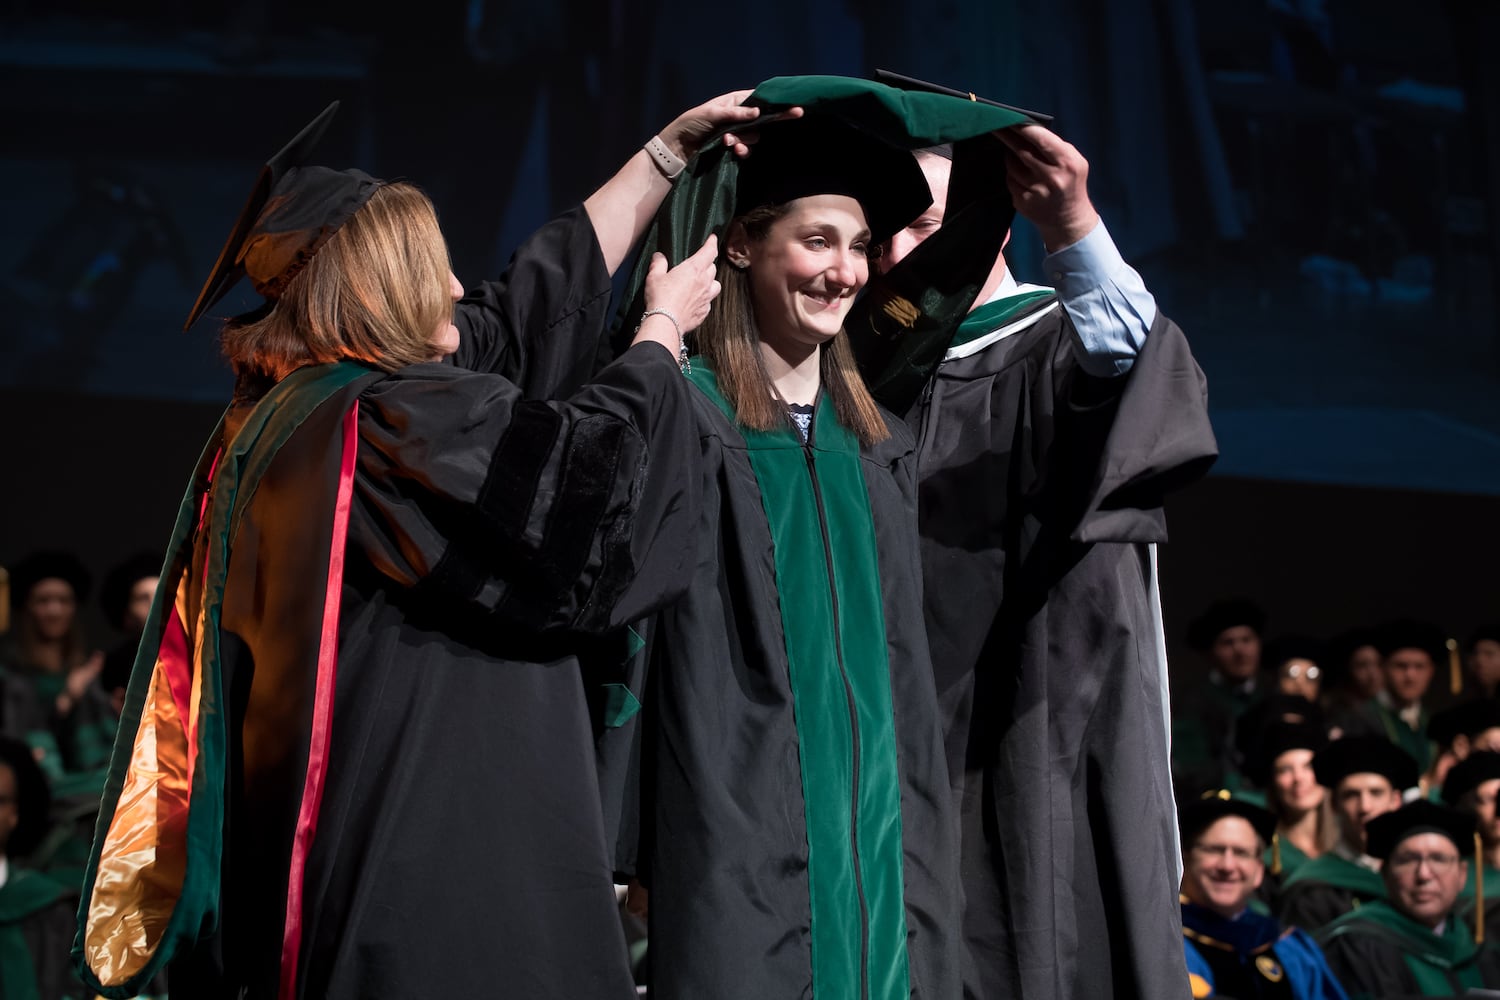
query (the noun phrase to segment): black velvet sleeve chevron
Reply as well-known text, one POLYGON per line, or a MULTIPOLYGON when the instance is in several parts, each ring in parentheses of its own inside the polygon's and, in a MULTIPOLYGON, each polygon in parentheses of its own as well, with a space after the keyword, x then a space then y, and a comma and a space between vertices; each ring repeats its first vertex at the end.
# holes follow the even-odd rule
POLYGON ((653 344, 633 348, 565 402, 527 401, 513 384, 497 376, 467 373, 438 365, 413 366, 371 387, 361 397, 359 458, 351 536, 379 573, 442 602, 455 603, 538 630, 606 631, 650 612, 678 596, 692 558, 698 477, 690 473, 698 442, 687 409, 687 386, 668 353, 653 344))

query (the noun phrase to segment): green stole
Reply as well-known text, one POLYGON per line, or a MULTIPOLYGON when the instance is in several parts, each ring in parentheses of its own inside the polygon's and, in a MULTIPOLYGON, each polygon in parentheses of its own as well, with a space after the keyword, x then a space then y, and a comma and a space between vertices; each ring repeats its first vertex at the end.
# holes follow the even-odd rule
POLYGON ((1468 927, 1451 913, 1441 936, 1399 913, 1385 900, 1377 900, 1335 920, 1321 938, 1324 944, 1353 929, 1371 933, 1401 952, 1404 961, 1416 980, 1420 994, 1427 996, 1448 996, 1469 987, 1480 987, 1484 985, 1476 958, 1480 952, 1468 927))
POLYGON ((999 329, 1028 310, 1055 296, 1055 292, 1049 288, 1029 291, 1021 291, 977 307, 959 324, 950 344, 950 348, 961 346, 999 329))
POLYGON ((1386 894, 1384 883, 1380 874, 1344 858, 1330 851, 1308 861, 1286 879, 1284 889, 1305 881, 1323 883, 1351 891, 1357 895, 1372 900, 1383 899, 1386 894))
POLYGON ((25 918, 57 902, 64 894, 63 886, 44 875, 33 871, 17 870, 12 864, 6 884, 0 888, 0 982, 4 987, 4 1000, 41 1000, 37 988, 35 967, 21 926, 25 918))
POLYGON ((1278 837, 1275 849, 1268 847, 1262 857, 1267 870, 1271 871, 1275 854, 1279 853, 1279 874, 1285 882, 1289 880, 1312 860, 1299 848, 1284 837, 1278 837))
MULTIPOLYGON (((1485 864, 1483 869, 1484 883, 1484 891, 1483 895, 1485 899, 1493 899, 1500 898, 1500 870, 1485 864)), ((1476 877, 1476 869, 1471 859, 1467 878, 1464 886, 1460 894, 1460 899, 1473 899, 1475 895, 1476 877)))
POLYGON ((1378 719, 1387 738, 1412 756, 1416 761, 1420 770, 1425 771, 1431 761, 1432 745, 1426 736, 1429 714, 1424 707, 1419 716, 1420 726, 1415 731, 1394 711, 1388 708, 1377 699, 1371 699, 1368 704, 1378 719))
MULTIPOLYGON (((201 705, 196 734, 198 754, 186 817, 186 865, 166 925, 147 960, 124 982, 105 987, 89 967, 84 944, 101 856, 127 777, 162 642, 143 639, 131 674, 84 880, 73 954, 75 967, 86 987, 108 996, 135 996, 176 954, 185 954, 218 925, 226 798, 225 775, 229 734, 221 688, 219 621, 233 538, 239 522, 262 477, 283 444, 321 404, 356 380, 379 373, 352 361, 304 367, 279 381, 255 406, 231 441, 226 439, 227 410, 210 438, 186 491, 167 550, 172 573, 161 578, 143 637, 162 637, 176 600, 178 575, 186 571, 201 521, 208 553, 202 583, 203 621, 202 648, 193 661, 193 669, 202 673, 201 705), (204 499, 212 470, 212 489, 204 499)), ((184 821, 178 816, 162 818, 162 824, 184 821)))
POLYGON ((883 605, 872 513, 857 438, 839 423, 827 394, 818 399, 807 443, 791 425, 771 432, 740 427, 707 364, 695 357, 689 379, 720 408, 744 438, 773 543, 773 558, 798 740, 808 845, 813 995, 893 1000, 910 996, 902 866, 900 788, 883 605))

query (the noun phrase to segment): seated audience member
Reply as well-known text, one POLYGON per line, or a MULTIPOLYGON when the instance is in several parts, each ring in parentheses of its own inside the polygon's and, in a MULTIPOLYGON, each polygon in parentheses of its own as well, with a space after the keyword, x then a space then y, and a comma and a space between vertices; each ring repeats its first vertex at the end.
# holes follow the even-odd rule
POLYGON ((1312 932, 1359 905, 1383 896, 1385 889, 1379 875, 1379 862, 1365 851, 1365 826, 1371 819, 1401 807, 1403 791, 1418 784, 1418 769, 1408 753, 1378 736, 1358 736, 1339 739, 1314 755, 1313 766, 1318 782, 1331 792, 1340 835, 1331 850, 1308 862, 1285 881, 1281 909, 1282 921, 1312 932))
POLYGON ((76 556, 64 551, 37 551, 23 558, 11 570, 12 631, 0 643, 0 732, 31 744, 57 795, 85 789, 98 796, 99 769, 108 762, 113 726, 96 682, 104 661, 104 653, 91 650, 84 637, 77 611, 90 586, 90 575, 76 556))
POLYGON ((1332 848, 1339 838, 1339 827, 1332 805, 1332 796, 1319 782, 1313 768, 1313 758, 1328 742, 1322 727, 1312 722, 1286 722, 1277 720, 1271 723, 1261 734, 1254 753, 1246 757, 1246 776, 1265 791, 1267 809, 1277 821, 1266 861, 1275 880, 1277 896, 1281 885, 1310 860, 1319 857, 1332 848))
POLYGON ((1380 735, 1401 747, 1416 760, 1420 769, 1425 770, 1433 758, 1427 731, 1430 716, 1426 701, 1438 663, 1446 662, 1445 637, 1434 625, 1403 620, 1381 628, 1378 636, 1384 689, 1349 716, 1344 728, 1345 734, 1366 733, 1380 735))
POLYGON ((1239 598, 1215 602, 1188 625, 1187 644, 1203 656, 1208 672, 1185 681, 1171 699, 1174 707, 1172 746, 1174 778, 1179 789, 1238 784, 1237 763, 1232 752, 1237 720, 1272 687, 1261 674, 1261 636, 1265 621, 1264 611, 1250 601, 1239 598))
POLYGON ((148 620, 163 558, 161 552, 138 552, 112 568, 101 586, 100 603, 107 621, 124 634, 121 642, 112 648, 107 655, 100 677, 100 687, 109 695, 114 716, 119 715, 142 632, 148 620))
POLYGON ((1184 870, 1181 905, 1185 951, 1194 997, 1221 996, 1245 1000, 1290 997, 1299 1000, 1344 1000, 1345 995, 1310 936, 1298 928, 1283 929, 1275 918, 1252 911, 1249 904, 1266 873, 1261 858, 1276 825, 1272 814, 1249 803, 1233 799, 1226 793, 1212 793, 1185 808, 1179 816, 1183 838, 1184 870))
POLYGON ((1500 953, 1488 944, 1477 944, 1472 931, 1454 912, 1467 872, 1466 856, 1474 842, 1473 817, 1426 801, 1418 801, 1372 821, 1368 828, 1369 850, 1384 861, 1382 872, 1387 898, 1372 901, 1329 925, 1316 935, 1329 964, 1354 1000, 1417 996, 1451 997, 1478 987, 1500 987, 1500 953))
POLYGON ((1429 721, 1427 734, 1433 745, 1433 758, 1423 779, 1426 797, 1434 801, 1439 800, 1449 770, 1475 752, 1484 750, 1500 751, 1500 703, 1488 697, 1479 697, 1434 713, 1429 721))
POLYGON ((1500 688, 1500 623, 1482 627, 1472 634, 1466 645, 1466 682, 1472 692, 1483 697, 1494 698, 1500 688))
POLYGON ((1500 919, 1500 817, 1496 799, 1500 796, 1500 754, 1491 750, 1478 750, 1453 767, 1449 772, 1442 789, 1443 802, 1475 817, 1482 855, 1471 868, 1460 895, 1465 914, 1471 914, 1483 906, 1483 926, 1493 929, 1500 928, 1496 921, 1500 919))
POLYGON ((1322 644, 1313 638, 1302 636, 1285 636, 1265 644, 1261 661, 1267 671, 1275 676, 1277 689, 1284 694, 1299 696, 1314 704, 1320 704, 1324 671, 1322 665, 1326 657, 1322 644))
POLYGON ((34 848, 45 833, 50 798, 45 778, 28 746, 20 741, 0 737, 0 995, 10 1000, 60 1000, 84 995, 83 987, 72 977, 69 961, 77 893, 47 875, 21 866, 20 859, 34 848))
POLYGON ((1323 688, 1323 695, 1330 718, 1336 731, 1330 735, 1337 739, 1348 716, 1375 697, 1384 689, 1380 652, 1376 644, 1374 631, 1365 627, 1345 632, 1329 642, 1323 688))

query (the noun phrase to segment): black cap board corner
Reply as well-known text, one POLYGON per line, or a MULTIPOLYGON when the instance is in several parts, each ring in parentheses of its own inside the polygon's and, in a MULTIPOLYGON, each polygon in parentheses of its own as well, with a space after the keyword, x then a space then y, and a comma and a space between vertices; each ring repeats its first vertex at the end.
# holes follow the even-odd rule
POLYGON ((184 324, 184 333, 210 308, 222 298, 245 273, 239 259, 241 250, 277 182, 291 169, 302 165, 327 130, 341 103, 335 100, 305 126, 284 146, 266 162, 259 172, 246 202, 230 231, 229 235, 184 324))

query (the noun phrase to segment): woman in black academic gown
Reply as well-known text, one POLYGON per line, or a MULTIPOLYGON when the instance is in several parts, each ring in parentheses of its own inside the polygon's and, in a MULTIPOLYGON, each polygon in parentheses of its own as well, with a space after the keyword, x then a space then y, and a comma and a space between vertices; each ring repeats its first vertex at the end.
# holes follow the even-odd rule
POLYGON ((651 990, 657 999, 954 997, 958 991, 956 855, 940 729, 922 622, 910 432, 876 406, 857 375, 842 322, 869 275, 869 249, 920 214, 932 199, 912 155, 812 116, 764 128, 754 155, 742 165, 719 273, 724 292, 699 334, 690 374, 702 493, 697 559, 686 595, 653 623, 651 672, 645 702, 642 777, 644 810, 638 874, 649 895, 651 990))
POLYGON ((505 277, 462 298, 430 202, 413 187, 301 164, 331 110, 271 161, 188 323, 247 272, 267 306, 226 324, 223 344, 238 377, 237 394, 190 484, 130 687, 85 887, 76 960, 87 984, 109 996, 130 996, 170 960, 171 993, 188 997, 544 996, 573 998, 635 995, 614 905, 582 682, 573 658, 581 633, 606 633, 680 593, 696 508, 690 390, 678 366, 680 331, 700 323, 716 291, 712 244, 673 270, 656 261, 647 288, 654 310, 623 357, 580 388, 605 320, 612 274, 671 185, 662 164, 692 153, 714 129, 754 118, 732 94, 681 116, 583 205, 538 231, 517 253, 505 277))

